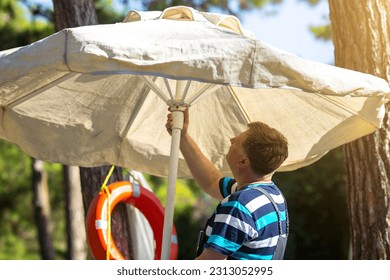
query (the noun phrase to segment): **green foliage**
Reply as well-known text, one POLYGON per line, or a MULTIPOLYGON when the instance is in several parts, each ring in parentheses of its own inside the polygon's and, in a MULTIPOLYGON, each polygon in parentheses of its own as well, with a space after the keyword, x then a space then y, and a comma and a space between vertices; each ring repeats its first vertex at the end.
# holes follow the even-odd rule
POLYGON ((181 260, 190 260, 196 258, 196 246, 199 232, 203 227, 201 220, 194 218, 194 206, 187 206, 178 211, 175 214, 174 223, 177 230, 178 246, 179 246, 178 259, 181 260))
MULTIPOLYGON (((0 141, 0 220, 2 225, 0 228, 0 259, 40 259, 39 248, 34 214, 31 179, 31 158, 25 154, 16 146, 4 141, 0 141)), ((63 190, 61 165, 47 163, 45 166, 49 178, 50 194, 50 202, 52 206, 52 218, 54 222, 53 234, 54 246, 58 254, 58 258, 63 258, 66 248, 64 205, 64 194, 63 190)))
POLYGON ((95 4, 95 8, 98 16, 98 22, 101 24, 106 24, 110 23, 121 22, 124 18, 126 14, 127 13, 123 12, 118 13, 118 11, 114 8, 112 0, 94 0, 95 4))
POLYGON ((327 41, 332 39, 332 30, 330 24, 325 25, 311 26, 310 25, 310 30, 314 35, 316 38, 322 40, 327 41))
POLYGON ((32 205, 32 196, 30 180, 31 174, 31 168, 25 168, 31 166, 31 159, 23 153, 14 145, 1 141, 0 144, 0 154, 2 155, 0 163, 0 218, 2 225, 0 228, 0 248, 2 248, 0 255, 0 259, 22 259, 27 256, 32 259, 39 258, 38 254, 30 253, 38 250, 38 247, 35 229, 30 226, 34 221, 32 207, 26 207, 26 205, 32 205))
POLYGON ((28 44, 38 40, 51 34, 54 32, 54 25, 38 18, 35 18, 29 10, 20 1, 12 0, 2 0, 0 3, 0 49, 7 49, 28 44))
MULTIPOLYGON (((32 209, 25 205, 32 205, 32 195, 30 182, 31 172, 31 161, 29 157, 24 154, 15 146, 0 140, 0 220, 2 225, 0 228, 0 259, 23 259, 28 252, 35 247, 36 241, 36 233, 34 228, 31 228, 34 218, 32 209)), ((37 255, 30 254, 30 258, 37 258, 37 255)))
MULTIPOLYGON (((31 180, 31 159, 26 155, 16 146, 0 140, 0 220, 2 224, 0 228, 0 259, 40 259, 36 228, 34 226, 35 220, 32 202, 33 202, 31 180)), ((6 49, 26 45, 54 33, 54 25, 46 20, 37 16, 38 6, 30 5, 29 1, 0 0, 0 49, 6 49)), ((61 184, 56 184, 56 177, 61 178, 63 176, 52 175, 58 170, 48 163, 49 183, 61 188, 61 184)), ((54 235, 59 235, 64 241, 64 234, 62 234, 65 223, 62 216, 55 225, 54 231, 54 235)), ((63 198, 61 198, 62 192, 56 191, 51 191, 51 205, 59 205, 63 198)), ((64 210, 62 208, 54 208, 53 215, 54 220, 60 217, 59 213, 64 210)), ((50 14, 46 9, 45 11, 47 16, 50 14)), ((43 8, 39 12, 44 13, 43 8)))
POLYGON ((54 163, 45 163, 45 169, 48 175, 48 182, 50 199, 52 222, 53 220, 53 244, 56 254, 56 259, 65 259, 67 251, 67 239, 66 232, 65 201, 64 181, 62 165, 54 163))
MULTIPOLYGON (((322 24, 314 25, 310 25, 309 29, 316 39, 322 40, 324 41, 328 41, 332 39, 332 30, 330 22, 329 15, 323 15, 322 18, 323 23, 322 24)), ((309 5, 313 7, 321 2, 325 1, 328 2, 328 0, 305 0, 309 5)))
POLYGON ((281 173, 275 174, 274 180, 283 192, 287 200, 291 225, 291 231, 286 252, 286 258, 291 259, 346 259, 348 256, 349 236, 347 211, 346 188, 346 178, 343 166, 343 154, 341 149, 337 149, 332 151, 319 161, 312 165, 293 172, 281 173))

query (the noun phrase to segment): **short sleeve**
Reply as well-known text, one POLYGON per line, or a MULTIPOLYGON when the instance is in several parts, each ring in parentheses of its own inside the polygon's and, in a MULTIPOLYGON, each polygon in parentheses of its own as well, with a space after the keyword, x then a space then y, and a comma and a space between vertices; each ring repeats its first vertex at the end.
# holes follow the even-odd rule
POLYGON ((235 179, 233 178, 226 177, 222 177, 219 182, 219 186, 221 195, 225 198, 229 195, 233 193, 235 191, 237 184, 235 179))

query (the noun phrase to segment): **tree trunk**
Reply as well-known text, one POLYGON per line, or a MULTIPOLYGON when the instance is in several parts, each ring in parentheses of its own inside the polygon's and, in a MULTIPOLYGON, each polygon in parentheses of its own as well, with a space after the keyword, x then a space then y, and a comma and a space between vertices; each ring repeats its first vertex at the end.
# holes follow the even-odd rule
POLYGON ((86 235, 84 222, 85 218, 82 197, 79 168, 75 166, 63 166, 64 184, 65 196, 66 204, 65 204, 67 236, 67 258, 74 260, 82 260, 86 259, 86 235))
MULTIPOLYGON (((60 30, 64 28, 76 27, 80 26, 97 24, 97 17, 93 0, 53 0, 55 20, 57 30, 60 30)), ((133 259, 131 243, 130 228, 126 211, 125 205, 118 205, 114 211, 112 218, 112 232, 115 233, 113 237, 116 245, 126 259, 133 259)), ((87 212, 89 204, 98 193, 103 182, 109 170, 110 166, 101 166, 103 167, 89 168, 80 168, 81 186, 85 213, 87 212)), ((112 182, 122 180, 121 168, 116 168, 109 182, 112 182)))
POLYGON ((93 25, 98 24, 97 15, 95 9, 93 0, 53 0, 54 9, 55 25, 57 30, 61 30, 65 28, 80 27, 78 26, 93 25))
MULTIPOLYGON (((390 146, 389 142, 390 136, 389 104, 387 104, 385 119, 382 128, 376 132, 344 146, 345 162, 348 178, 348 202, 353 259, 390 259, 390 146)), ((330 15, 333 32, 333 40, 335 48, 335 61, 338 66, 372 74, 390 81, 390 28, 390 0, 370 0, 348 1, 330 0, 330 15)))
POLYGON ((53 246, 52 241, 52 231, 53 227, 51 217, 51 210, 50 205, 49 192, 47 182, 47 174, 44 168, 44 162, 36 159, 32 159, 33 202, 35 214, 36 221, 38 229, 38 235, 41 255, 42 259, 47 260, 55 259, 55 255, 53 246))

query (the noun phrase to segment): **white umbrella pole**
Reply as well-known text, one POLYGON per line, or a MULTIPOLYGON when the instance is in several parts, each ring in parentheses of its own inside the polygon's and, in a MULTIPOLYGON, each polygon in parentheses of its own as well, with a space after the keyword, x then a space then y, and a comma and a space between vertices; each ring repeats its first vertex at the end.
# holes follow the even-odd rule
POLYGON ((183 121, 184 117, 183 112, 183 108, 175 106, 176 107, 171 107, 172 109, 173 122, 171 144, 170 158, 169 162, 168 185, 167 191, 165 211, 163 231, 162 247, 161 260, 169 260, 170 256, 170 250, 172 235, 172 231, 174 211, 175 198, 176 190, 176 183, 178 167, 179 147, 180 145, 181 131, 183 127, 183 121))

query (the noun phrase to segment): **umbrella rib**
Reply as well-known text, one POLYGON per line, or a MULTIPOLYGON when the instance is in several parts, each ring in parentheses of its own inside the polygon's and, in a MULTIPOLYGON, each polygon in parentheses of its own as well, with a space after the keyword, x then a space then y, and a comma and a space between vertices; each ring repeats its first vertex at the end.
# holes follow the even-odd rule
POLYGON ((11 109, 16 106, 32 98, 46 90, 57 85, 75 75, 79 73, 69 73, 47 84, 42 87, 35 90, 21 97, 5 106, 7 109, 11 109))
POLYGON ((240 112, 242 116, 248 124, 252 122, 250 119, 250 118, 246 112, 245 111, 242 105, 237 96, 237 95, 231 86, 228 86, 227 88, 231 95, 232 95, 233 99, 238 107, 240 112))
MULTIPOLYGON (((344 106, 336 100, 331 98, 331 95, 329 98, 329 96, 317 93, 313 93, 316 95, 328 101, 334 105, 345 111, 349 113, 353 116, 356 116, 364 120, 365 121, 367 121, 375 127, 378 127, 378 125, 372 122, 372 121, 365 118, 357 111, 351 109, 344 106)), ((352 98, 357 98, 355 97, 349 97, 352 98)))
POLYGON ((122 132, 120 136, 121 136, 121 138, 125 137, 130 129, 135 119, 142 107, 148 95, 148 93, 149 92, 145 91, 140 99, 133 110, 131 115, 124 130, 122 132))
POLYGON ((186 86, 183 93, 181 100, 181 104, 184 104, 185 99, 188 93, 190 85, 191 85, 191 80, 188 80, 186 84, 186 86))
POLYGON ((169 94, 172 100, 174 99, 174 97, 172 93, 172 91, 168 82, 168 79, 167 78, 163 78, 164 81, 169 94))
POLYGON ((153 80, 148 76, 139 76, 158 96, 166 103, 168 102, 168 100, 163 91, 157 87, 153 80))
POLYGON ((222 87, 222 85, 212 84, 204 84, 204 86, 200 87, 194 94, 190 100, 188 100, 188 104, 191 104, 197 99, 205 92, 212 87, 216 87, 217 85, 217 89, 221 87, 222 87))

